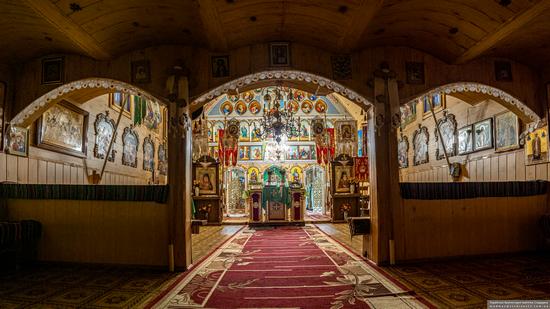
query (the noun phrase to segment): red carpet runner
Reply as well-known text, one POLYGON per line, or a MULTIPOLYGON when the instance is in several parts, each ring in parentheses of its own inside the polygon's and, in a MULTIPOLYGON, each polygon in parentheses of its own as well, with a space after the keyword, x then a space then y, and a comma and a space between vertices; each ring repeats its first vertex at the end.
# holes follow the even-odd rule
POLYGON ((149 306, 155 308, 188 308, 192 307, 219 308, 329 308, 333 309, 346 308, 422 308, 430 306, 424 300, 417 298, 397 284, 389 277, 368 264, 313 226, 307 226, 303 228, 284 228, 254 231, 247 228, 238 233, 229 241, 178 281, 149 306))

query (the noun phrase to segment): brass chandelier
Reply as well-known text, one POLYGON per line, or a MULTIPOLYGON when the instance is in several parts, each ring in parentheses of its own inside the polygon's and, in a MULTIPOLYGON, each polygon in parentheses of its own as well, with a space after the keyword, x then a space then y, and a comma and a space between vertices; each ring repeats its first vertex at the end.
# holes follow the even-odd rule
POLYGON ((291 88, 285 88, 280 85, 274 87, 267 87, 262 90, 264 104, 263 115, 259 122, 260 126, 258 129, 255 124, 253 129, 257 135, 263 139, 272 138, 279 144, 283 139, 283 135, 288 139, 298 135, 300 131, 300 117, 295 118, 296 111, 293 111, 290 102, 295 99, 291 88))

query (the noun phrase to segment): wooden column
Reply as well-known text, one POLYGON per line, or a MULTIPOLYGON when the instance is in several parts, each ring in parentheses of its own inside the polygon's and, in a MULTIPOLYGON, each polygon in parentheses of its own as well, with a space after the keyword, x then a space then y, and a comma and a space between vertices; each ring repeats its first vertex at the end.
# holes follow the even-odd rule
POLYGON ((396 129, 400 121, 398 92, 395 74, 387 69, 375 71, 374 90, 375 100, 373 110, 369 113, 368 130, 368 149, 370 174, 371 198, 371 235, 364 238, 363 248, 366 249, 368 258, 379 264, 390 262, 390 240, 393 240, 393 211, 399 208, 400 200, 396 129))
POLYGON ((168 208, 169 246, 169 257, 173 262, 175 269, 182 270, 187 268, 191 263, 191 192, 192 180, 191 137, 190 118, 186 107, 188 100, 188 90, 187 77, 177 77, 180 79, 179 86, 179 99, 175 102, 171 102, 169 108, 168 160, 168 173, 169 195, 168 208), (181 93, 184 94, 182 98, 181 93))

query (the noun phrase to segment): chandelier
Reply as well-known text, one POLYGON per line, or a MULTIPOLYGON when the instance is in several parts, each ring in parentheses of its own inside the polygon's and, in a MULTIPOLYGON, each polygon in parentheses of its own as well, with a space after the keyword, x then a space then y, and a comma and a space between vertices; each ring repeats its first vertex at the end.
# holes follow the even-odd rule
POLYGON ((253 128, 257 135, 264 139, 271 137, 279 144, 283 139, 283 135, 288 139, 295 136, 298 136, 300 129, 300 116, 296 120, 294 116, 296 112, 292 108, 290 102, 294 99, 294 95, 292 89, 279 86, 273 87, 267 87, 262 90, 263 107, 263 115, 259 122, 260 127, 259 128, 254 124, 253 128))

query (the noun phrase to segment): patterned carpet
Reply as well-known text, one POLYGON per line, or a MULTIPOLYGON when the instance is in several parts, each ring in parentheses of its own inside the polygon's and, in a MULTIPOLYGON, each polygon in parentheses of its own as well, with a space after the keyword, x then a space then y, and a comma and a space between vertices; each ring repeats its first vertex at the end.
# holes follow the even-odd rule
POLYGON ((134 308, 143 301, 159 292, 164 285, 170 283, 176 274, 148 269, 79 265, 44 265, 20 271, 15 274, 0 275, 0 308, 134 308))
POLYGON ((473 258, 461 260, 441 262, 429 262, 393 267, 384 267, 383 269, 395 276, 403 283, 441 308, 485 308, 487 300, 526 299, 550 299, 550 255, 520 255, 514 256, 495 258, 473 258))
MULTIPOLYGON (((44 265, 20 271, 16 274, 0 275, 0 308, 141 308, 169 287, 181 274, 148 269, 94 265, 44 265)), ((436 262, 429 262, 381 268, 439 308, 484 308, 488 299, 550 299, 550 255, 523 254, 519 255, 494 258, 471 258, 458 261, 436 262)), ((201 233, 193 236, 193 261, 197 261, 225 240, 230 238, 243 226, 201 226, 201 233)), ((321 230, 348 246, 358 254, 361 250, 361 237, 350 239, 347 224, 316 224, 321 230)))
POLYGON ((429 303, 419 298, 413 293, 352 253, 312 225, 304 227, 253 230, 247 228, 238 233, 201 263, 179 279, 162 295, 149 304, 150 307, 157 307, 242 308, 367 308, 427 308, 429 303))
POLYGON ((307 222, 329 222, 331 221, 331 217, 328 215, 312 213, 307 212, 304 217, 304 220, 307 222))

